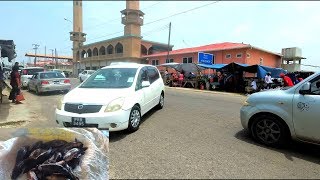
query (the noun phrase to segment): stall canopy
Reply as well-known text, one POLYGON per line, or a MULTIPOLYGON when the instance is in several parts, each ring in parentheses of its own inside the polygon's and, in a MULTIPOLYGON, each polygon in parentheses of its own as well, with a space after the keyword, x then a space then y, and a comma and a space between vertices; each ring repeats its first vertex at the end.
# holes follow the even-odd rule
POLYGON ((176 70, 177 71, 182 72, 183 70, 184 74, 186 74, 190 72, 198 72, 203 70, 206 68, 201 67, 194 63, 164 63, 166 64, 157 65, 159 66, 172 68, 176 70))
POLYGON ((256 73, 257 73, 257 77, 260 78, 264 78, 267 72, 269 72, 271 73, 271 77, 274 78, 279 78, 281 73, 287 74, 287 71, 281 68, 273 68, 265 66, 259 65, 254 65, 246 67, 244 69, 245 72, 256 73))
POLYGON ((228 64, 214 64, 210 65, 204 64, 198 64, 198 66, 208 69, 221 69, 223 67, 227 65, 228 64))
POLYGON ((226 64, 216 64, 208 65, 202 64, 198 64, 198 66, 200 66, 204 68, 211 69, 223 69, 227 70, 231 72, 232 71, 240 70, 243 69, 243 68, 248 66, 247 64, 243 64, 232 62, 234 63, 226 64))

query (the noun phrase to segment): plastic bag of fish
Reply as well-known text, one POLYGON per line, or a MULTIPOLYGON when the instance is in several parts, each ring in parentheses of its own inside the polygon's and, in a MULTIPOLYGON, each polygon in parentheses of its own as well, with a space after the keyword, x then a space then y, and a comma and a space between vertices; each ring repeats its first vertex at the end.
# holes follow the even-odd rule
POLYGON ((0 141, 0 176, 4 179, 28 179, 32 180, 49 179, 102 179, 104 180, 109 179, 108 172, 109 168, 108 153, 108 145, 109 141, 107 137, 102 134, 98 129, 90 129, 44 128, 30 128, 28 129, 20 129, 15 133, 14 137, 6 141, 0 141))

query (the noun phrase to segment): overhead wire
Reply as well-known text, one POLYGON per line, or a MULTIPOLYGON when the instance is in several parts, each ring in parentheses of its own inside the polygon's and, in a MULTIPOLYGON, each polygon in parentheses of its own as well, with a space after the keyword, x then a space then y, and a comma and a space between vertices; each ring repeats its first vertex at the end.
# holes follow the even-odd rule
MULTIPOLYGON (((192 11, 205 7, 209 7, 208 6, 219 2, 220 1, 216 1, 208 3, 204 5, 203 5, 180 12, 176 13, 166 17, 155 20, 144 24, 144 26, 145 26, 161 21, 178 15, 186 13, 192 11)), ((120 33, 122 33, 125 31, 123 30, 121 31, 117 31, 119 32, 112 33, 105 35, 101 36, 91 39, 90 40, 90 41, 98 39, 105 37, 106 37, 120 33)), ((64 49, 72 47, 72 45, 64 48, 62 49, 64 49)), ((89 45, 92 42, 88 42, 89 45)))

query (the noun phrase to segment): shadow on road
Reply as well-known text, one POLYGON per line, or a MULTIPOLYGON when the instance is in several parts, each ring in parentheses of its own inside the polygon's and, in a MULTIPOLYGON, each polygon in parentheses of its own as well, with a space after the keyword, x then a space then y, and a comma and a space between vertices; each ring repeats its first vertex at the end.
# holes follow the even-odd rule
POLYGON ((293 141, 292 140, 286 148, 284 148, 280 149, 268 147, 258 143, 254 141, 248 131, 244 130, 242 130, 235 134, 236 138, 245 142, 265 148, 279 152, 283 154, 289 160, 293 161, 293 157, 305 160, 313 163, 320 164, 320 155, 319 157, 320 151, 320 146, 312 144, 305 143, 293 141))
POLYGON ((59 95, 64 95, 67 93, 60 91, 46 92, 42 93, 39 95, 38 95, 33 91, 24 91, 27 92, 36 96, 44 96, 59 95))
MULTIPOLYGON (((110 132, 109 137, 109 141, 111 142, 115 142, 120 140, 126 137, 127 136, 133 134, 131 133, 130 133, 126 130, 121 130, 123 131, 114 132, 110 132)), ((157 110, 154 108, 152 109, 147 113, 143 116, 141 121, 140 126, 144 123, 144 121, 149 119, 149 117, 151 117, 157 110)), ((141 128, 142 127, 138 128, 141 129, 141 128)))

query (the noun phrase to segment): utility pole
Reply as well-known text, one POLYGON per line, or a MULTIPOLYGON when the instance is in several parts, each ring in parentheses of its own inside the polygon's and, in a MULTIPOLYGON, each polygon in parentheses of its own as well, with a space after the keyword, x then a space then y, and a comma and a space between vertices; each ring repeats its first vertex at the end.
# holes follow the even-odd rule
POLYGON ((46 45, 45 48, 45 60, 47 60, 46 53, 46 45))
POLYGON ((169 61, 169 57, 170 45, 171 29, 171 23, 170 21, 169 27, 169 31, 168 42, 168 46, 167 59, 166 61, 169 61))
POLYGON ((33 48, 35 51, 34 65, 35 67, 36 65, 36 60, 37 54, 37 50, 40 45, 36 44, 33 44, 31 45, 35 47, 33 48))
POLYGON ((58 69, 58 65, 57 54, 56 47, 55 49, 55 69, 58 69))
POLYGON ((54 63, 54 57, 53 52, 54 54, 54 49, 49 49, 52 53, 52 60, 54 63))

